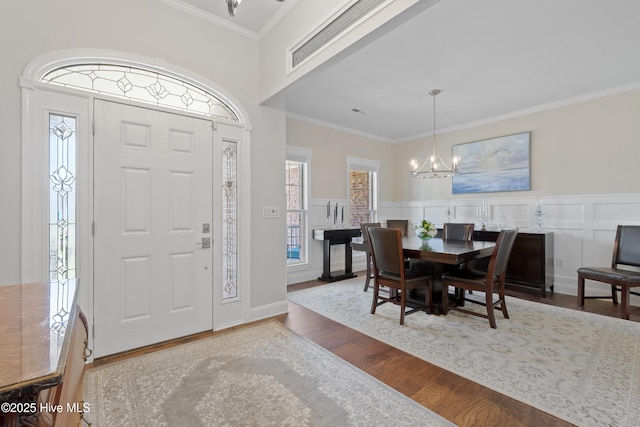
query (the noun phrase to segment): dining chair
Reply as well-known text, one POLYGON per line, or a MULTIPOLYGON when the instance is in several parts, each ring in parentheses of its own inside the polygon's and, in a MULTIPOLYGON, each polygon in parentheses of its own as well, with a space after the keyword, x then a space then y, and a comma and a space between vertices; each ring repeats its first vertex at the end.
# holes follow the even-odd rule
POLYGON ((640 293, 631 291, 630 288, 640 286, 640 271, 635 271, 619 268, 625 266, 635 268, 640 267, 640 226, 619 225, 615 236, 611 267, 582 267, 577 270, 578 276, 578 306, 584 306, 584 299, 606 299, 611 298, 614 305, 618 305, 617 292, 621 291, 621 298, 620 317, 629 320, 629 304, 630 294, 640 295, 640 293), (611 287, 611 296, 585 296, 585 279, 608 283, 611 287))
POLYGON ((426 311, 431 312, 432 297, 431 292, 431 276, 414 274, 405 268, 403 255, 402 234, 399 229, 373 227, 368 229, 373 261, 374 281, 374 289, 371 310, 371 314, 375 314, 377 307, 388 302, 400 305, 400 324, 404 326, 404 319, 406 315, 419 311, 426 311), (425 288, 425 305, 406 310, 406 301, 409 291, 421 287, 425 288), (379 292, 381 285, 397 290, 396 294, 392 294, 388 297, 380 296, 379 292))
POLYGON ((372 259, 370 245, 369 241, 368 228, 373 227, 381 227, 381 223, 377 222, 373 223, 360 223, 363 242, 368 248, 365 252, 366 260, 366 277, 365 281, 364 292, 367 292, 369 287, 370 281, 372 277, 373 271, 372 259))
MULTIPOLYGON (((499 235, 486 272, 465 268, 448 272, 442 275, 444 293, 450 286, 460 289, 460 296, 457 304, 450 309, 481 317, 488 318, 491 328, 497 328, 494 313, 494 309, 500 308, 505 318, 509 318, 504 295, 506 270, 508 262, 518 231, 517 229, 501 231, 499 235), (464 298, 464 290, 478 291, 485 292, 485 302, 480 302, 473 300, 467 301, 487 306, 487 315, 463 308, 464 298), (494 303, 493 298, 494 293, 498 294, 498 299, 494 303)), ((448 298, 443 298, 442 303, 443 315, 448 313, 448 298)))
POLYGON ((473 240, 473 235, 475 224, 471 223, 443 223, 442 240, 460 240, 469 241, 473 240))
MULTIPOLYGON (((393 228, 401 230, 403 238, 408 236, 408 228, 409 220, 403 219, 392 219, 387 221, 387 228, 393 228)), ((405 258, 405 268, 410 268, 410 259, 405 258)))
MULTIPOLYGON (((442 238, 444 241, 453 240, 472 241, 475 224, 473 223, 443 223, 442 238)), ((464 268, 461 264, 460 266, 446 266, 443 271, 446 272, 456 269, 464 268)), ((456 291, 464 295, 465 290, 456 288, 456 291)), ((467 263, 466 268, 470 267, 470 263, 467 263)), ((456 292, 456 298, 460 297, 456 292)), ((467 291, 472 294, 472 290, 467 291)))
POLYGON ((387 220, 387 228, 393 228, 400 229, 402 232, 402 236, 404 237, 408 236, 408 225, 409 221, 405 219, 401 220, 395 219, 390 219, 392 220, 387 220))

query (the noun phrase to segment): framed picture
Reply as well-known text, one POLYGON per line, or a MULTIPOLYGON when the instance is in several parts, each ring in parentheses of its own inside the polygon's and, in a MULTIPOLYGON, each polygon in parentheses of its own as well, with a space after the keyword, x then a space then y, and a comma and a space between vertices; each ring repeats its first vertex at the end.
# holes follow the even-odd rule
POLYGON ((459 158, 458 167, 458 173, 452 177, 452 194, 521 191, 527 191, 531 189, 530 172, 530 141, 531 131, 452 146, 452 156, 459 158))

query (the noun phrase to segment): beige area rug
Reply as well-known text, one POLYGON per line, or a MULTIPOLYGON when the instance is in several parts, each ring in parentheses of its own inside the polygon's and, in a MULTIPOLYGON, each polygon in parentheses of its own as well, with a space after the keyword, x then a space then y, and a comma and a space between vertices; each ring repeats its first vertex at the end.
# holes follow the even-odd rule
MULTIPOLYGON (((429 315, 421 312, 407 316, 404 327, 399 325, 399 307, 388 304, 379 307, 375 315, 369 314, 373 291, 363 292, 364 277, 352 279, 289 293, 289 300, 441 367, 575 424, 583 426, 640 426, 640 323, 506 297, 511 319, 505 319, 497 312, 497 329, 490 329, 488 320, 452 311, 446 316, 429 315)), ((484 310, 481 306, 467 304, 468 308, 484 310)))
POLYGON ((130 426, 189 426, 452 426, 449 422, 312 342, 294 333, 276 321, 269 321, 198 341, 87 371, 85 379, 85 400, 92 408, 85 416, 95 427, 130 426))

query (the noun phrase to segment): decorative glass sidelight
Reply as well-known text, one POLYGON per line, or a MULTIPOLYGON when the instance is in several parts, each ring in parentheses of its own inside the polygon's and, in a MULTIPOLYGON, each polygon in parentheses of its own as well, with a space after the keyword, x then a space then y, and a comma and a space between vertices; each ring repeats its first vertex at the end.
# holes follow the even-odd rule
POLYGON ((75 278, 76 220, 76 130, 77 122, 76 118, 55 114, 49 114, 49 183, 50 187, 49 220, 49 280, 54 281, 64 281, 71 278, 75 278))
POLYGON ((222 232, 222 248, 223 300, 226 300, 238 297, 237 272, 237 233, 238 213, 237 209, 238 205, 237 172, 237 142, 224 140, 222 148, 223 150, 223 166, 222 170, 223 176, 223 190, 222 199, 223 209, 222 232))

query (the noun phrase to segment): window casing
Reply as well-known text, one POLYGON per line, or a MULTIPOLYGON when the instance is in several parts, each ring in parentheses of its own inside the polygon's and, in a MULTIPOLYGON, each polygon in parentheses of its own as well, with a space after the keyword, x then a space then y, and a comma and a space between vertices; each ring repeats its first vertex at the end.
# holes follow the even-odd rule
POLYGON ((308 168, 310 152, 306 150, 289 147, 287 150, 285 185, 287 208, 287 226, 286 261, 288 266, 307 263, 308 234, 307 230, 308 218, 308 202, 307 198, 308 190, 308 168))

